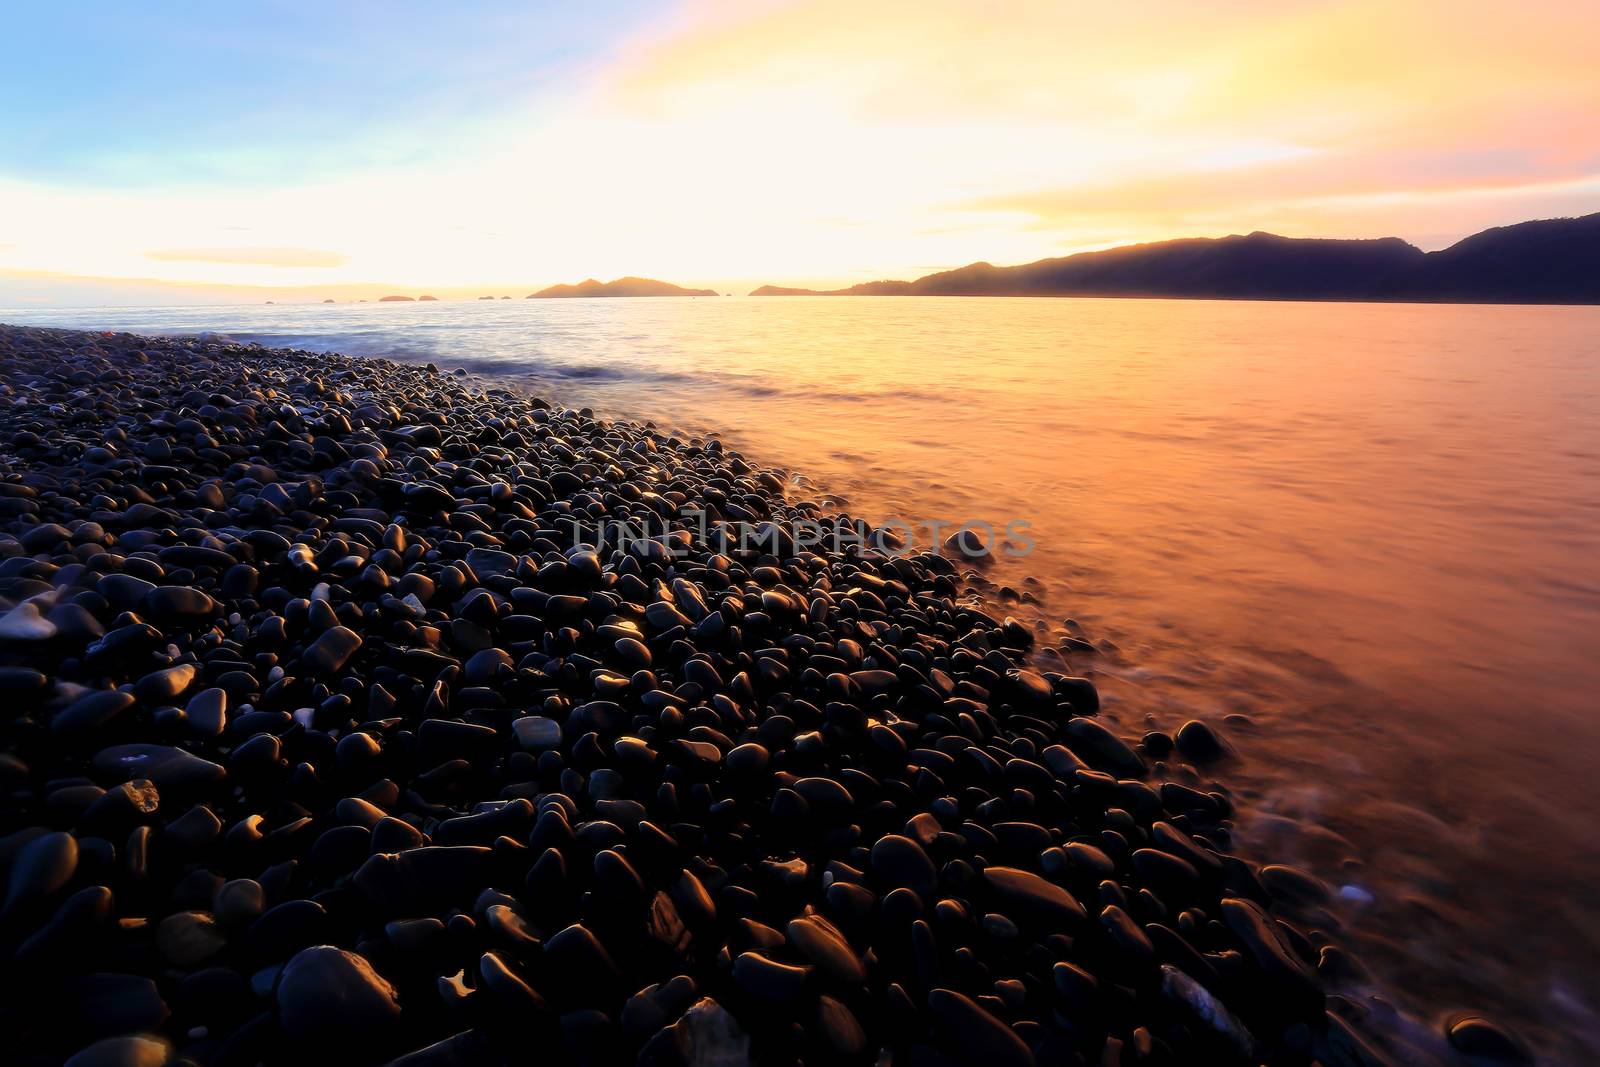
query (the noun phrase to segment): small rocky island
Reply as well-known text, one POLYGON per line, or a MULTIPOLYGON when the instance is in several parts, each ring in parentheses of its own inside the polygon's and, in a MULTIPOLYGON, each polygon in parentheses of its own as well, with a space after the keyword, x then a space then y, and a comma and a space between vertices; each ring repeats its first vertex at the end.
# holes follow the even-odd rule
POLYGON ((691 289, 654 279, 630 276, 603 283, 592 278, 576 284, 560 284, 551 286, 528 295, 527 299, 553 298, 633 297, 687 297, 718 296, 717 291, 708 289, 691 289))

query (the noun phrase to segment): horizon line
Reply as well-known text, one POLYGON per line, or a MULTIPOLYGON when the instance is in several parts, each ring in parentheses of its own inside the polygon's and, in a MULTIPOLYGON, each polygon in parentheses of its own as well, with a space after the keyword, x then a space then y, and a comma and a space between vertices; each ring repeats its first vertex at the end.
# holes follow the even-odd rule
MULTIPOLYGON (((0 266, 0 278, 30 278, 69 283, 204 290, 225 294, 252 292, 281 294, 288 299, 239 300, 233 305, 210 300, 196 303, 60 303, 46 298, 5 306, 18 311, 47 307, 80 308, 235 306, 257 306, 264 303, 304 306, 384 302, 384 297, 399 297, 393 303, 536 299, 586 299, 582 297, 539 298, 536 293, 549 288, 600 280, 595 274, 576 282, 555 281, 526 292, 528 285, 503 282, 435 286, 364 281, 338 282, 322 286, 224 283, 140 276, 85 275, 0 266), (349 295, 355 289, 366 295, 349 295)), ((1369 237, 1292 236, 1261 229, 1213 235, 1197 234, 1143 241, 1102 243, 1046 255, 1008 266, 1020 266, 1096 252, 1195 240, 1223 240, 1265 235, 1286 240, 1357 242, 1397 240, 1428 254, 1449 248, 1478 234, 1533 222, 1568 221, 1587 217, 1598 212, 1527 219, 1474 230, 1432 250, 1392 235, 1369 237)), ((860 282, 803 284, 797 281, 760 281, 754 276, 711 283, 696 279, 670 279, 672 285, 716 289, 720 298, 753 296, 746 286, 809 289, 822 294, 864 283, 860 282)), ((935 269, 913 276, 912 280, 978 265, 994 265, 988 260, 981 259, 935 269)), ((866 283, 902 280, 880 271, 861 269, 853 273, 869 276, 866 283)), ((611 282, 632 278, 656 281, 670 280, 651 275, 628 272, 616 275, 611 282)), ((681 296, 594 297, 590 299, 685 299, 681 296)))

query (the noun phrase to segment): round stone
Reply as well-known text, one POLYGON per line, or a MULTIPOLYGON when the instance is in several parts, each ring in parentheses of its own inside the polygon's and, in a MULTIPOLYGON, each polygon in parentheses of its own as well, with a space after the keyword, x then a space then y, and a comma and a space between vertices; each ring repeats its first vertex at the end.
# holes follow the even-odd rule
POLYGON ((164 957, 175 966, 187 969, 195 968, 220 952, 227 946, 227 937, 219 928, 214 916, 210 912, 186 911, 167 916, 158 926, 156 936, 157 945, 164 957))
POLYGON ((525 751, 538 753, 560 748, 562 740, 562 729, 560 724, 554 720, 543 716, 524 716, 513 721, 512 728, 520 747, 525 751))
POLYGON ((400 1020, 401 1010, 394 987, 379 975, 363 956, 329 945, 318 945, 301 950, 284 967, 275 995, 283 1028, 290 1037, 300 1041, 331 1040, 342 1042, 364 1038, 379 1039, 400 1020))

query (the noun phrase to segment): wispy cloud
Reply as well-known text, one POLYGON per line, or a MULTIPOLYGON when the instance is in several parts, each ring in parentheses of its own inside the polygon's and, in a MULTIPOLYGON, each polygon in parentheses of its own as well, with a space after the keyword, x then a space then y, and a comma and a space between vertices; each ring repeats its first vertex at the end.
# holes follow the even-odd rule
POLYGON ((350 258, 342 253, 308 248, 255 246, 251 247, 178 248, 145 251, 145 257, 154 261, 263 266, 281 268, 330 268, 344 266, 350 258))
POLYGON ((1519 153, 1399 153, 1320 153, 1274 163, 1216 170, 1138 175, 1121 180, 999 193, 945 205, 949 211, 1013 218, 1020 225, 1067 240, 1089 237, 1091 241, 1137 239, 1154 229, 1173 236, 1266 229, 1292 236, 1400 236, 1425 244, 1432 235, 1451 240, 1473 230, 1514 219, 1584 213, 1600 208, 1600 160, 1585 166, 1546 166, 1519 153))

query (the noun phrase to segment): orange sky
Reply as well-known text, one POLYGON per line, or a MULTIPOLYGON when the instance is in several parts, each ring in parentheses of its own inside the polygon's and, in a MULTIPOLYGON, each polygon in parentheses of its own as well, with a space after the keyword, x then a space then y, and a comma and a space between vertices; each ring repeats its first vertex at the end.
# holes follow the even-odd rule
POLYGON ((335 296, 372 295, 361 283, 408 291, 521 293, 559 280, 641 274, 741 291, 758 282, 840 285, 877 277, 910 277, 980 259, 1008 263, 1123 242, 1265 229, 1291 235, 1402 236, 1431 249, 1489 225, 1600 210, 1600 76, 1595 75, 1600 3, 1193 3, 1187 2, 954 4, 812 0, 793 3, 696 3, 629 21, 553 90, 510 91, 472 114, 472 134, 443 145, 419 121, 414 149, 298 177, 294 158, 269 159, 251 178, 162 183, 21 176, 0 157, 0 304, 83 302, 81 277, 147 280, 94 285, 93 292, 154 293, 175 282, 174 299, 221 299, 227 286, 301 287, 335 296))

